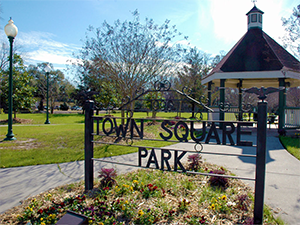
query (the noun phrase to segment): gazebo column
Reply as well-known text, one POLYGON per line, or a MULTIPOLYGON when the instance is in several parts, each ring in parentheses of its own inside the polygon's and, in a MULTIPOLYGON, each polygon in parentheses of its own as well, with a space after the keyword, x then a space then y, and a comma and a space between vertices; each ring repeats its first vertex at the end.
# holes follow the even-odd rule
MULTIPOLYGON (((221 79, 220 82, 220 104, 223 105, 223 109, 224 109, 225 103, 225 81, 226 81, 225 79, 221 79)), ((221 109, 220 111, 219 120, 224 121, 225 115, 224 117, 224 113, 221 109)))
POLYGON ((239 110, 238 117, 238 121, 242 121, 243 119, 242 104, 242 84, 243 80, 241 79, 240 79, 238 84, 237 84, 239 92, 238 99, 238 104, 239 110))
POLYGON ((212 85, 212 81, 211 81, 209 82, 208 83, 208 99, 207 106, 210 107, 211 105, 211 93, 212 85))
POLYGON ((283 129, 285 126, 285 116, 286 98, 286 91, 285 78, 279 78, 279 89, 280 87, 279 96, 279 107, 278 111, 279 117, 279 129, 283 129))

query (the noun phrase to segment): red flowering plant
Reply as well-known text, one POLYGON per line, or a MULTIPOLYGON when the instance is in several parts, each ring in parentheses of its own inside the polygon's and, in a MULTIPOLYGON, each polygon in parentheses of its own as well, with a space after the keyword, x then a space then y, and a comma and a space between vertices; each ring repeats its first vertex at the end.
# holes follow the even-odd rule
POLYGON ((201 166, 200 166, 202 162, 201 160, 202 156, 200 154, 196 153, 196 154, 189 155, 188 158, 188 166, 189 170, 196 171, 198 171, 199 170, 201 166))
MULTIPOLYGON (((226 189, 228 187, 229 183, 228 178, 220 176, 211 176, 208 182, 210 185, 211 186, 218 187, 222 189, 226 189)), ((220 169, 222 170, 213 170, 208 173, 212 173, 210 174, 224 175, 225 173, 225 172, 223 168, 220 169)))
POLYGON ((159 194, 158 190, 158 187, 150 183, 146 185, 144 189, 143 187, 140 191, 141 192, 143 197, 147 199, 148 198, 151 196, 153 196, 157 194, 158 192, 159 194))
POLYGON ((106 187, 111 187, 116 184, 116 180, 114 179, 117 175, 117 174, 114 168, 109 168, 111 169, 105 168, 101 168, 101 170, 98 177, 103 179, 100 180, 100 185, 101 189, 105 188, 106 187))

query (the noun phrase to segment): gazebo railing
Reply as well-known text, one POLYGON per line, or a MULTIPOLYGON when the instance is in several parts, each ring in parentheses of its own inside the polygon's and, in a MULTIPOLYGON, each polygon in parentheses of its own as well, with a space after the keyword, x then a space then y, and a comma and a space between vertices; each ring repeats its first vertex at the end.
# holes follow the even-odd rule
POLYGON ((285 129, 291 129, 300 128, 300 107, 286 107, 285 110, 285 129))

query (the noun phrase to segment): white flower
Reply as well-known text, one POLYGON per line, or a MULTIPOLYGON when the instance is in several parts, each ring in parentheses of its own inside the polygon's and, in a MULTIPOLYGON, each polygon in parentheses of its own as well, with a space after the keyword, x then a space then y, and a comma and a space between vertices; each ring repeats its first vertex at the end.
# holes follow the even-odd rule
POLYGON ((233 206, 235 206, 237 204, 233 202, 228 202, 227 205, 228 207, 233 206))

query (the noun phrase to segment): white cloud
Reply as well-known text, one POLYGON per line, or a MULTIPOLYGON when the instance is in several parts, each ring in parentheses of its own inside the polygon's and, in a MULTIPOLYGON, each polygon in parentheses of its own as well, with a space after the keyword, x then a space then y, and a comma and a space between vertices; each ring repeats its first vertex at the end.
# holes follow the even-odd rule
MULTIPOLYGON (((245 3, 245 1, 237 0, 211 0, 211 4, 210 8, 211 14, 213 21, 213 27, 216 37, 224 41, 228 44, 233 44, 237 42, 247 31, 247 18, 245 14, 251 10, 253 6, 252 2, 245 3)), ((256 5, 260 10, 264 11, 263 20, 263 29, 267 34, 280 43, 279 37, 282 37, 284 33, 284 30, 282 26, 281 17, 288 17, 294 5, 292 5, 292 1, 280 0, 264 0, 256 3, 256 5), (289 10, 287 7, 290 7, 290 12, 289 10)))
MULTIPOLYGON (((44 32, 30 32, 26 33, 21 31, 15 39, 15 46, 22 54, 26 64, 34 64, 44 62, 48 62, 54 64, 56 69, 61 68, 65 68, 66 64, 70 64, 69 61, 73 59, 72 53, 78 50, 80 48, 77 46, 68 44, 60 42, 54 40, 56 35, 50 33, 44 32)), ((3 41, 5 40, 5 37, 1 34, 0 40, 3 41)))
POLYGON ((47 48, 51 47, 58 48, 62 48, 67 47, 67 45, 53 40, 53 39, 55 36, 55 35, 50 33, 44 32, 32 32, 26 33, 22 32, 18 38, 19 44, 23 46, 30 46, 31 48, 38 47, 47 47, 47 48))
POLYGON ((67 61, 71 59, 71 56, 67 55, 66 52, 62 51, 63 52, 55 51, 49 51, 38 49, 40 50, 33 51, 28 53, 28 57, 30 60, 30 61, 49 62, 53 64, 71 64, 67 61))
POLYGON ((221 0, 223 1, 215 0, 211 1, 210 11, 213 22, 213 29, 215 34, 217 38, 221 39, 227 43, 235 42, 247 31, 247 27, 246 18, 245 14, 251 9, 250 6, 243 1, 237 0, 221 0))

